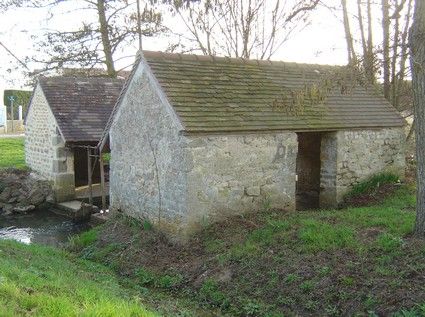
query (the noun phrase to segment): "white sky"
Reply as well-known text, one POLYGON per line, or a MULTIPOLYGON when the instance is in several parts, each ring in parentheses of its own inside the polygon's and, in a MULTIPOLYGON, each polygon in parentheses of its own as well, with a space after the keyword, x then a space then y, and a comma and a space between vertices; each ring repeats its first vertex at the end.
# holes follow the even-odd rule
MULTIPOLYGON (((343 27, 341 21, 340 12, 334 13, 321 6, 312 16, 311 24, 299 33, 293 35, 291 39, 273 56, 272 60, 282 60, 308 63, 329 64, 346 64, 346 50, 343 27)), ((45 9, 21 9, 14 11, 10 11, 0 16, 0 40, 20 58, 30 54, 34 50, 32 37, 37 36, 44 28, 67 29, 73 29, 80 25, 83 17, 88 13, 75 12, 65 15, 61 14, 53 17, 48 23, 45 19, 48 13, 45 9)), ((25 80, 19 71, 8 72, 8 68, 16 67, 16 61, 0 46, 0 90, 13 88, 20 89, 25 88, 25 80)), ((166 38, 159 39, 145 38, 143 48, 149 50, 164 50, 168 43, 166 38)), ((336 0, 326 0, 328 4, 340 3, 336 0)), ((355 5, 355 0, 348 0, 349 5, 355 5)), ((135 46, 129 50, 135 52, 135 46)), ((4 100, 0 94, 0 101, 4 100)))

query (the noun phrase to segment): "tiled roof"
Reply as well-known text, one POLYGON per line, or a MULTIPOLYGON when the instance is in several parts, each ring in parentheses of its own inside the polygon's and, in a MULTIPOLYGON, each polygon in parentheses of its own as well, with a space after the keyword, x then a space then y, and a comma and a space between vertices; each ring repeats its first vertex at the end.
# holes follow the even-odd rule
POLYGON ((299 131, 318 130, 329 130, 402 126, 404 122, 394 108, 382 97, 376 94, 373 88, 365 88, 359 84, 354 85, 352 79, 347 86, 348 73, 342 66, 329 66, 276 62, 177 54, 144 51, 143 55, 182 122, 187 132, 217 132, 277 130, 295 130, 299 131))
POLYGON ((56 119, 60 129, 67 143, 71 143, 98 142, 102 135, 104 129, 124 83, 123 79, 100 78, 50 77, 40 77, 39 82, 50 107, 56 119))

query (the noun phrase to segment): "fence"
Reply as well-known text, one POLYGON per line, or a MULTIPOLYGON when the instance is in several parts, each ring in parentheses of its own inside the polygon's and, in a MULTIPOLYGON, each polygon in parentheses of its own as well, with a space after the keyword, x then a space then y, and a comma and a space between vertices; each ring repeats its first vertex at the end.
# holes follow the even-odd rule
POLYGON ((15 120, 8 120, 7 117, 7 110, 6 106, 0 106, 0 133, 20 133, 24 132, 24 124, 23 119, 22 106, 19 106, 18 119, 12 118, 15 120))

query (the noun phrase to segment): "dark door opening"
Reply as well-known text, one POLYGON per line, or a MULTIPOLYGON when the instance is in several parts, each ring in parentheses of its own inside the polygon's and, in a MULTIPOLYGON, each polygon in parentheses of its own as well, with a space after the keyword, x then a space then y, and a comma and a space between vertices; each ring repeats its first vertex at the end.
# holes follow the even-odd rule
POLYGON ((298 139, 298 152, 296 164, 297 181, 296 184, 296 210, 302 210, 319 208, 320 184, 320 178, 321 162, 320 158, 321 146, 321 139, 322 137, 320 133, 312 133, 306 132, 304 133, 297 133, 298 139))
MULTIPOLYGON (((87 148, 74 148, 74 162, 75 184, 76 187, 84 186, 88 185, 88 173, 87 152, 87 148)), ((92 179, 92 183, 95 184, 100 182, 100 170, 98 160, 94 169, 92 179)))

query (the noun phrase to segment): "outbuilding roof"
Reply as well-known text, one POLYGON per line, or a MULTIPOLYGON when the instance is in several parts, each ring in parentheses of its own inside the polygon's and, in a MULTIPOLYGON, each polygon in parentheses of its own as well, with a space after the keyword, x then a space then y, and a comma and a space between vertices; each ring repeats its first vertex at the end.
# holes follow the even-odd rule
POLYGON ((124 79, 117 79, 96 77, 94 78, 62 77, 40 77, 39 82, 49 105, 55 117, 62 135, 67 143, 87 143, 98 142, 102 135, 104 129, 124 83, 124 79))
POLYGON ((348 71, 346 67, 251 60, 244 59, 189 55, 144 51, 143 55, 187 132, 222 132, 288 130, 299 131, 391 127, 404 125, 404 121, 393 107, 371 87, 367 88, 361 84, 354 74, 348 71))

